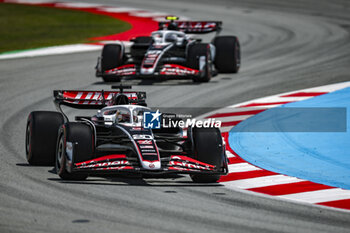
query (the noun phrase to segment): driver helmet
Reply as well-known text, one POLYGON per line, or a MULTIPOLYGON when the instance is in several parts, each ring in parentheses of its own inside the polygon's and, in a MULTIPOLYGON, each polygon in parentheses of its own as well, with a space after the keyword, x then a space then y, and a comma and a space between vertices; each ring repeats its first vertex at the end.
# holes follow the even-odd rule
POLYGON ((168 29, 169 30, 173 30, 177 31, 178 29, 178 24, 176 22, 172 21, 168 24, 167 30, 168 29))
POLYGON ((117 122, 122 122, 123 118, 121 113, 119 112, 121 111, 117 111, 116 114, 116 118, 117 122))
POLYGON ((116 116, 117 122, 120 123, 128 123, 130 120, 130 116, 127 114, 123 114, 119 111, 117 111, 116 116))
POLYGON ((138 111, 134 110, 133 113, 133 121, 136 123, 138 123, 138 111))

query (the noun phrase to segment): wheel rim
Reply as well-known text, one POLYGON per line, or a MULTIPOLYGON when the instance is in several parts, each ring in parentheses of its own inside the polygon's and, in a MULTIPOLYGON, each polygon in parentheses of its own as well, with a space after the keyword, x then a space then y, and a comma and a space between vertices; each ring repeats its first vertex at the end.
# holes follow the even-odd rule
POLYGON ((235 48, 236 56, 236 67, 239 68, 240 66, 240 46, 238 45, 236 45, 236 50, 235 48))
POLYGON ((212 69, 212 62, 210 49, 209 51, 208 49, 206 64, 207 62, 206 67, 206 73, 207 71, 206 77, 207 75, 206 79, 209 81, 211 79, 212 69))
POLYGON ((207 71, 210 78, 211 78, 213 67, 212 68, 213 65, 211 57, 211 55, 209 55, 208 60, 208 71, 207 71))
POLYGON ((64 148, 64 141, 62 135, 59 140, 59 142, 57 150, 56 162, 58 171, 57 172, 60 170, 62 161, 63 160, 64 152, 65 151, 64 148))
POLYGON ((26 131, 26 153, 27 159, 29 159, 31 148, 31 130, 30 123, 28 123, 26 131))

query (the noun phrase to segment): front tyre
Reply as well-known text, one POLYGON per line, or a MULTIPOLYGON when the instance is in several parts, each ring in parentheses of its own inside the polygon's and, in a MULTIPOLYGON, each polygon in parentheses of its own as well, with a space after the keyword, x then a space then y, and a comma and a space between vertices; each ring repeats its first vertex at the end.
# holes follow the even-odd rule
POLYGON ((84 180, 89 176, 86 174, 74 173, 70 173, 67 169, 67 149, 73 148, 74 143, 75 144, 73 154, 74 158, 72 158, 74 163, 82 162, 89 160, 93 158, 94 146, 94 137, 93 132, 89 125, 83 123, 75 122, 70 122, 62 126, 59 131, 59 136, 57 141, 56 160, 56 171, 59 176, 64 180, 84 180), (67 148, 67 143, 72 143, 68 146, 67 148))
MULTIPOLYGON (((221 169, 223 166, 225 161, 222 138, 221 134, 219 129, 215 128, 193 128, 192 130, 193 144, 194 152, 196 159, 202 162, 216 166, 217 170, 221 169)), ((190 176, 194 182, 201 183, 214 183, 218 181, 221 175, 199 174, 194 174, 190 176)))
POLYGON ((26 139, 25 144, 26 156, 27 160, 30 165, 35 165, 50 166, 54 165, 55 161, 56 141, 57 141, 58 131, 59 127, 64 123, 64 120, 62 114, 58 112, 42 111, 35 111, 30 113, 27 120, 26 131, 26 139))
MULTIPOLYGON (((124 61, 124 56, 123 47, 119 44, 105 44, 103 48, 101 58, 101 64, 102 74, 103 74, 107 71, 120 66, 123 65, 124 61)), ((106 82, 118 82, 120 81, 120 77, 107 76, 108 75, 102 75, 103 80, 106 82)))
POLYGON ((241 65, 241 61, 240 44, 238 38, 235 36, 217 36, 216 38, 215 36, 213 43, 216 49, 215 62, 215 66, 219 73, 238 73, 239 69, 241 65))
POLYGON ((197 69, 195 70, 200 70, 200 72, 199 76, 194 77, 193 80, 195 82, 209 82, 212 76, 212 59, 210 47, 210 44, 202 43, 198 44, 195 44, 190 47, 188 51, 187 62, 190 68, 197 69))

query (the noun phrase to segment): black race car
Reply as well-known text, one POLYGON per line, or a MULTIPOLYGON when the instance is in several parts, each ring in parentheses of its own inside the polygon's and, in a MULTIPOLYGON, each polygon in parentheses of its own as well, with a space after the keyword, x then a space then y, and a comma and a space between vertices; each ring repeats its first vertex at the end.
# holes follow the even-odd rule
MULTIPOLYGON (((143 122, 145 113, 152 113, 145 103, 146 93, 142 92, 124 92, 125 86, 120 86, 121 91, 86 91, 58 90, 54 91, 54 101, 59 112, 39 111, 31 112, 28 118, 26 130, 26 154, 29 165, 55 165, 58 175, 65 180, 84 180, 90 175, 125 173, 130 173, 160 175, 174 173, 190 174, 193 181, 198 182, 216 182, 221 175, 227 174, 228 170, 225 148, 219 129, 214 127, 208 128, 189 127, 186 131, 178 127, 145 128, 143 122), (97 114, 92 116, 76 116, 74 122, 70 121, 61 109, 62 105, 80 109, 98 109, 97 114)), ((154 115, 159 116, 158 110, 154 115)))
POLYGON ((218 73, 237 73, 240 67, 241 62, 240 55, 240 45, 237 36, 217 36, 221 30, 222 22, 218 21, 178 21, 168 17, 172 21, 159 22, 159 30, 154 32, 148 37, 142 36, 131 40, 133 43, 129 49, 121 42, 104 45, 101 56, 98 60, 96 67, 96 77, 102 77, 105 82, 115 82, 126 76, 137 77, 163 77, 192 78, 194 82, 207 82, 218 73), (196 38, 191 34, 200 34, 214 32, 217 33, 211 43, 201 43, 201 39, 196 38))

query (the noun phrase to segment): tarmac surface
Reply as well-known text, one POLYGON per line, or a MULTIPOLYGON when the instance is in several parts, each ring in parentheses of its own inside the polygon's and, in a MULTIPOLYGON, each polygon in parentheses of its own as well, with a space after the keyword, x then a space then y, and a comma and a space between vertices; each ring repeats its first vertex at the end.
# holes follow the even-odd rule
MULTIPOLYGON (((0 94, 2 102, 0 106, 1 131, 0 138, 0 232, 204 232, 347 232, 350 228, 350 213, 314 206, 278 200, 240 190, 228 190, 219 184, 209 185, 193 184, 187 175, 165 179, 143 179, 116 177, 110 179, 91 177, 85 182, 65 182, 59 179, 51 167, 31 167, 26 163, 24 147, 26 118, 32 110, 55 110, 52 101, 52 89, 109 89, 109 86, 94 77, 94 68, 99 52, 6 60, 0 61, 0 94)), ((197 20, 223 20, 223 35, 237 34, 242 44, 242 68, 239 74, 219 75, 209 83, 195 84, 190 80, 153 81, 149 80, 125 80, 137 90, 147 91, 149 105, 157 107, 189 107, 194 115, 202 113, 200 108, 218 108, 260 97, 311 87, 350 80, 350 1, 301 0, 291 1, 269 0, 195 1, 127 0, 122 1, 100 0, 107 5, 128 6, 186 16, 197 20)))

